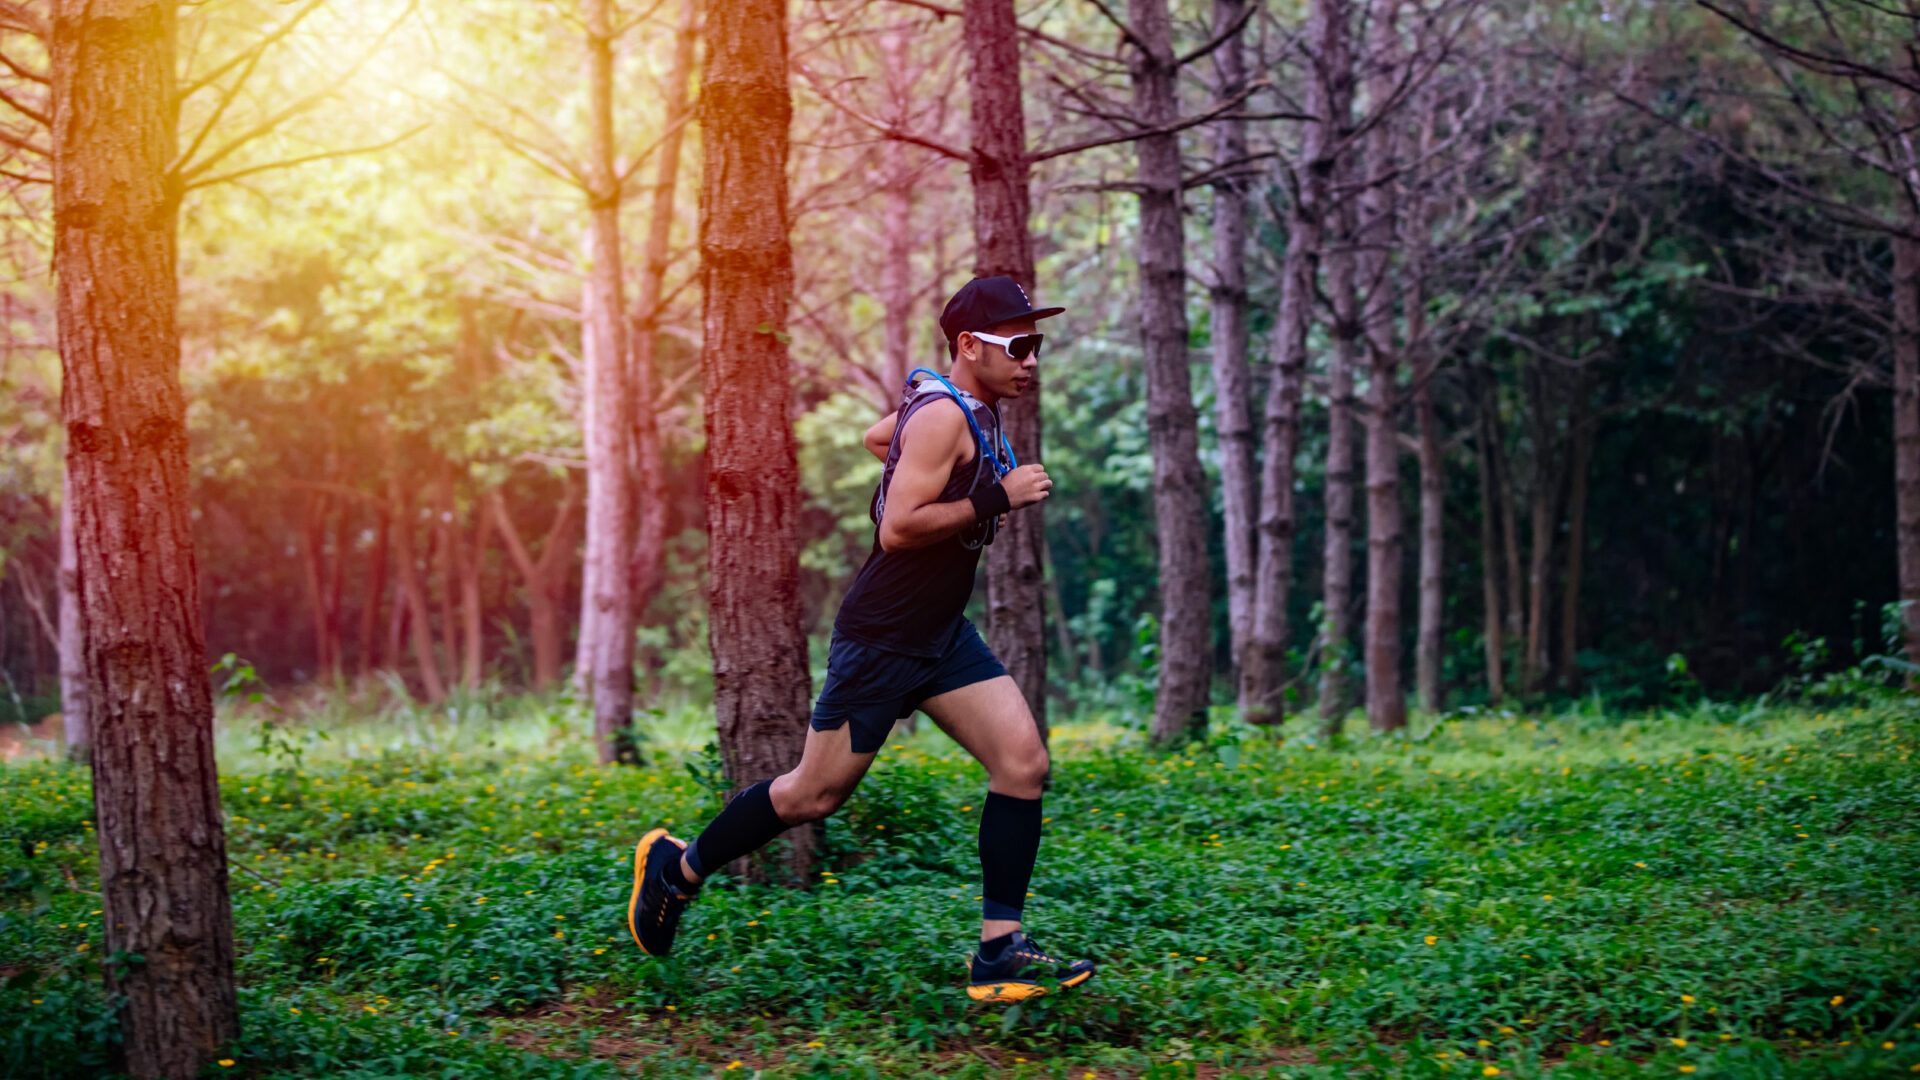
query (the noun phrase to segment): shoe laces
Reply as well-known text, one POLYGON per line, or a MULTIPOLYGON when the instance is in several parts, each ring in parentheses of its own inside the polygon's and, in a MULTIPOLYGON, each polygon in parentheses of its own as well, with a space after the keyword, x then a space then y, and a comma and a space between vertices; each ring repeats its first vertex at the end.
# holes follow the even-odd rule
POLYGON ((1030 962, 1053 965, 1058 965, 1065 962, 1046 953, 1029 939, 1009 951, 1011 955, 1030 962))

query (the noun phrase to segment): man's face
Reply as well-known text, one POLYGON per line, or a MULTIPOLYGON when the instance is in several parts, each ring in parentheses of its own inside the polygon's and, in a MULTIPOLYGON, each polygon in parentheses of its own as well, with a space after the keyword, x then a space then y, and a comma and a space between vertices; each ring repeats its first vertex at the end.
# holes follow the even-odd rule
MULTIPOLYGON (((959 338, 959 360, 971 369, 984 387, 1001 398, 1018 398, 1036 383, 1038 355, 1031 353, 1022 360, 1011 359, 1004 346, 979 340, 969 332, 959 338)), ((1036 332, 1036 321, 1029 316, 996 324, 983 331, 997 336, 1010 337, 1036 332)))

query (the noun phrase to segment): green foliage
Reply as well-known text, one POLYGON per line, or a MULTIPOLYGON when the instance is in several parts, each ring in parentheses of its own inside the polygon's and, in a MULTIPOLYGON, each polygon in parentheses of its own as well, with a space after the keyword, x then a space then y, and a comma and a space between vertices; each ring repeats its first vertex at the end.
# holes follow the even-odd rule
MULTIPOLYGON (((1137 732, 1090 717, 1057 725, 1046 840, 1028 914, 1042 942, 1102 964, 1085 991, 1002 1011, 968 1004, 959 987, 979 896, 973 834, 984 774, 937 732, 896 739, 844 811, 828 821, 818 881, 799 892, 717 879, 689 913, 672 959, 644 958, 625 936, 631 841, 656 823, 690 835, 715 809, 709 758, 663 717, 652 741, 667 768, 600 770, 578 737, 551 746, 535 716, 497 720, 496 748, 388 749, 358 735, 312 746, 293 770, 269 759, 224 777, 245 1033, 227 1052, 246 1077, 710 1076, 736 1059, 771 1076, 1326 1077, 1592 1076, 1843 1077, 1901 1073, 1920 1061, 1919 994, 1920 714, 1910 699, 1881 697, 1836 712, 1757 708, 1623 716, 1592 708, 1555 719, 1449 719, 1419 737, 1353 738, 1330 750, 1308 733, 1215 722, 1216 739, 1171 756, 1145 750, 1137 732)), ((0 1077, 98 1075, 113 1067, 112 1004, 101 997, 99 915, 86 773, 65 764, 0 769, 0 956, 6 956, 0 1077)))

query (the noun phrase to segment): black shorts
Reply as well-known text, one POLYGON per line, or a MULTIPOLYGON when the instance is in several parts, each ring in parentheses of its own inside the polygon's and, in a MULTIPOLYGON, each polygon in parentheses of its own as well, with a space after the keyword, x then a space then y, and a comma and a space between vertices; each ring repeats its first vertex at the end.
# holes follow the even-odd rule
POLYGON ((867 645, 835 633, 831 644, 825 685, 814 706, 810 726, 817 731, 831 731, 851 722, 851 747, 854 753, 876 753, 884 744, 896 721, 910 715, 925 700, 969 685, 1005 675, 1006 670, 968 620, 962 618, 938 657, 911 656, 867 645))

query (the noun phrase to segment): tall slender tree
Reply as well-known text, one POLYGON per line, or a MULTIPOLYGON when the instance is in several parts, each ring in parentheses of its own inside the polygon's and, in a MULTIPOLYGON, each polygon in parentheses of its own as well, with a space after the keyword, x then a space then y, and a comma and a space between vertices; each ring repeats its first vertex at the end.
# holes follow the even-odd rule
POLYGON ((1399 428, 1401 356, 1395 330, 1398 277, 1389 254, 1397 249, 1398 92, 1409 71, 1398 42, 1399 0, 1372 0, 1369 6, 1367 108, 1370 125, 1364 146, 1365 186, 1358 199, 1360 225, 1356 239, 1358 268, 1367 293, 1360 331, 1366 343, 1368 379, 1364 422, 1366 452, 1365 481, 1367 513, 1367 604, 1363 643, 1368 720, 1374 730, 1393 731, 1406 725, 1406 707, 1401 675, 1402 518, 1399 477, 1399 428))
MULTIPOLYGON (((1325 518, 1322 557, 1321 623, 1319 628, 1320 672, 1315 709, 1326 733, 1336 734, 1352 706, 1352 636, 1355 437, 1355 376, 1361 332, 1356 249, 1358 214, 1352 195, 1358 171, 1350 151, 1335 160, 1335 185, 1347 192, 1332 211, 1332 237, 1325 257, 1331 344, 1327 358, 1328 412, 1324 491, 1325 518)), ((1335 120, 1343 131, 1350 125, 1350 100, 1335 109, 1335 120)))
MULTIPOLYGON (((1255 444, 1252 423, 1246 254, 1250 228, 1247 120, 1236 116, 1216 121, 1213 126, 1213 168, 1222 174, 1213 183, 1213 244, 1210 327, 1217 441, 1219 446, 1230 648, 1236 680, 1246 664, 1245 651, 1251 646, 1257 557, 1255 444)), ((1242 33, 1244 7, 1255 0, 1213 0, 1213 32, 1230 35, 1214 53, 1217 100, 1238 98, 1248 85, 1242 33)))
POLYGON ((633 667, 631 421, 633 406, 627 363, 620 222, 622 184, 615 167, 612 48, 615 31, 612 0, 583 0, 588 99, 589 142, 582 180, 588 206, 588 271, 582 295, 583 352, 586 366, 583 425, 587 456, 586 539, 579 664, 593 711, 595 739, 602 762, 633 761, 632 723, 633 667))
MULTIPOLYGON (((1027 147, 1021 85, 1022 58, 1013 0, 964 0, 964 45, 969 61, 971 152, 969 157, 974 208, 975 276, 1008 276, 1030 292, 1034 288, 1035 260, 1029 225, 1031 210, 1029 179, 1032 164, 1027 147)), ((993 649, 1021 689, 1044 738, 1047 732, 1043 506, 1035 506, 1010 517, 988 553, 989 638, 993 649)), ((1041 461, 1042 431, 1040 400, 1046 372, 1040 371, 1027 394, 1001 405, 1003 428, 1018 461, 1041 461)))
POLYGON ((55 273, 72 513, 92 749, 94 815, 100 844, 100 887, 107 952, 139 961, 107 966, 111 991, 121 996, 127 1069, 136 1077, 192 1078, 239 1029, 225 840, 213 749, 212 710, 188 490, 188 438, 179 371, 176 264, 178 211, 175 5, 169 0, 57 0, 52 21, 51 62, 55 273))
POLYGON ((634 395, 632 447, 638 515, 631 571, 632 607, 637 622, 660 587, 664 570, 667 523, 667 478, 659 423, 658 344, 666 307, 665 279, 672 256, 671 243, 682 154, 683 134, 692 109, 690 83, 693 75, 698 32, 698 0, 685 0, 665 87, 663 110, 664 131, 655 152, 655 173, 632 332, 630 384, 634 395))
MULTIPOLYGON (((799 763, 811 688, 805 637, 801 627, 796 526, 800 498, 786 329, 793 283, 786 180, 791 113, 785 6, 780 0, 744 0, 710 6, 706 15, 707 56, 700 110, 703 157, 699 242, 704 300, 703 382, 707 452, 710 639, 721 750, 728 780, 736 789, 779 775, 799 763)), ((801 873, 812 860, 816 834, 809 828, 788 832, 788 868, 801 873)))
POLYGON ((1240 697, 1243 709, 1257 722, 1275 722, 1285 714, 1286 651, 1289 634, 1287 605, 1292 583, 1296 514, 1293 489, 1306 370, 1307 333, 1312 319, 1322 252, 1328 230, 1335 170, 1346 136, 1353 73, 1348 34, 1349 0, 1312 0, 1302 53, 1307 121, 1299 154, 1290 171, 1291 196, 1286 215, 1286 244, 1281 269, 1281 295, 1271 340, 1271 375, 1262 424, 1263 459, 1261 473, 1252 646, 1243 661, 1240 697))
MULTIPOLYGON (((1192 399, 1185 294, 1182 170, 1178 133, 1164 130, 1136 139, 1136 181, 1140 204, 1139 265, 1141 300, 1139 312, 1147 387, 1148 434, 1153 461, 1154 501, 1161 607, 1159 683, 1151 732, 1158 741, 1174 741, 1205 725, 1212 666, 1212 635, 1204 477, 1199 463, 1197 417, 1192 399)), ((1177 78, 1180 67, 1173 46, 1171 18, 1165 0, 1129 0, 1130 22, 1138 36, 1130 55, 1136 121, 1148 128, 1169 129, 1178 118, 1177 78)))

